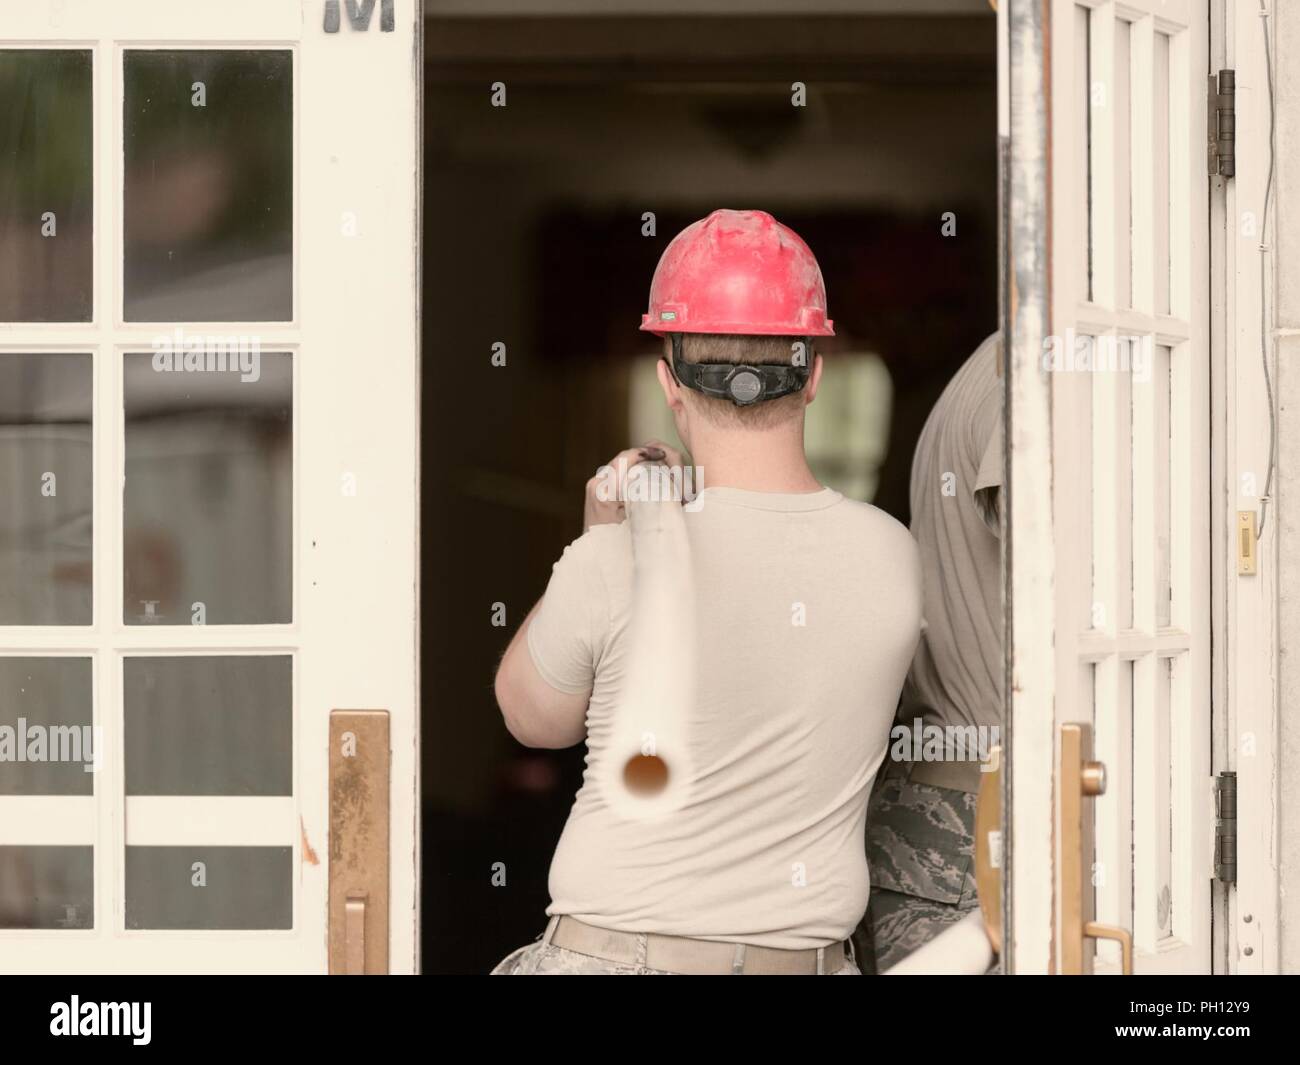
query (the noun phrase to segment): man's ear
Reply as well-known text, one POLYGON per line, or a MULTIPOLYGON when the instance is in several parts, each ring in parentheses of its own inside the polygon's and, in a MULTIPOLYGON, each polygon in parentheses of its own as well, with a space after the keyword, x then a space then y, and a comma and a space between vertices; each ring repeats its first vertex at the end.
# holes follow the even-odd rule
POLYGON ((813 402, 821 379, 823 367, 823 357, 819 354, 815 354, 812 369, 809 379, 803 390, 806 405, 813 402))
POLYGON ((683 403, 680 386, 671 371, 667 359, 661 357, 656 366, 658 379, 669 409, 675 413, 680 413, 683 409, 683 403))

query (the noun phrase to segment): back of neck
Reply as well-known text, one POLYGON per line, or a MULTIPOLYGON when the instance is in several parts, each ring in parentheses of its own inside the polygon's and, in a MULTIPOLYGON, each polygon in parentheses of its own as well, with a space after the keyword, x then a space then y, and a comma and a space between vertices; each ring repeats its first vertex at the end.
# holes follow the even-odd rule
POLYGON ((700 487, 729 487, 759 492, 782 493, 803 493, 819 491, 822 487, 808 466, 803 443, 803 418, 798 418, 762 431, 704 425, 692 428, 691 453, 694 464, 700 469, 700 487))

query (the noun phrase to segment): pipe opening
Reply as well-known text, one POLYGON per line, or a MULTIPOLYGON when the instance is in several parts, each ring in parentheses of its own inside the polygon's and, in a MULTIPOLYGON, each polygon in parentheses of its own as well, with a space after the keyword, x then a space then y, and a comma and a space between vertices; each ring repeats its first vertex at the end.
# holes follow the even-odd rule
POLYGON ((636 755, 626 762, 623 772, 623 782, 628 791, 635 795, 648 797, 662 792, 668 783, 669 770, 663 759, 655 755, 636 755))

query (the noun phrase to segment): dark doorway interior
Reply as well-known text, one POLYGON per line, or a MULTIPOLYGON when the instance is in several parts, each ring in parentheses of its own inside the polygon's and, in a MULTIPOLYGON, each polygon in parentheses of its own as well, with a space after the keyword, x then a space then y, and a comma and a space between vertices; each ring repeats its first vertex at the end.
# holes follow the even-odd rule
POLYGON ((654 419, 644 385, 656 342, 637 330, 653 268, 668 240, 685 224, 719 207, 767 209, 802 234, 821 261, 838 336, 821 349, 869 402, 825 418, 817 432, 827 473, 905 521, 911 452, 925 415, 954 369, 996 325, 996 93, 994 19, 967 18, 442 18, 427 22, 425 128, 422 658, 423 680, 423 970, 434 973, 480 973, 542 931, 549 859, 581 777, 584 751, 528 751, 502 727, 492 693, 493 671, 510 635, 544 588, 553 562, 581 529, 581 492, 587 477, 654 419), (806 107, 792 106, 793 83, 806 85, 806 107), (492 107, 493 83, 505 86, 506 107, 492 107), (491 365, 496 343, 506 345, 506 366, 491 365), (493 626, 495 604, 504 604, 507 625, 493 626), (944 213, 952 213, 956 234, 944 235, 944 213), (642 235, 647 212, 654 215, 654 235, 642 235))

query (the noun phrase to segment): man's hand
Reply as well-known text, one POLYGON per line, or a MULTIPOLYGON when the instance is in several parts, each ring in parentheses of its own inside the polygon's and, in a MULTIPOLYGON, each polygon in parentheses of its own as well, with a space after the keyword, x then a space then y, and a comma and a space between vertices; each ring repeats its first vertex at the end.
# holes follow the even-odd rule
POLYGON ((584 533, 597 524, 618 524, 626 518, 625 504, 628 473, 636 465, 647 462, 664 463, 671 467, 682 468, 683 460, 681 453, 660 441, 651 441, 641 447, 628 449, 619 453, 587 482, 584 503, 584 533))

